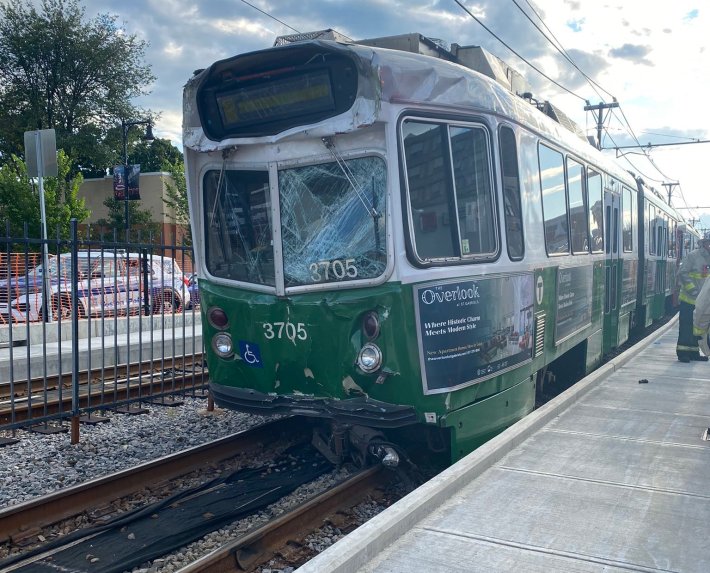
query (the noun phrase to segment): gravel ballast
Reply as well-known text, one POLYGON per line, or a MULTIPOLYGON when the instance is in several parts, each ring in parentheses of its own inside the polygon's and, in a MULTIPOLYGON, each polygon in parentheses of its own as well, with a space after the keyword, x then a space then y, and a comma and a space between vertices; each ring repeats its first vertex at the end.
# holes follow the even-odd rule
MULTIPOLYGON (((104 476, 244 430, 264 422, 266 418, 217 408, 209 413, 205 399, 185 398, 184 404, 176 407, 147 406, 149 414, 125 415, 111 413, 111 422, 81 426, 79 444, 71 445, 69 433, 46 435, 23 430, 15 432, 19 442, 0 449, 0 509, 8 507, 95 478, 104 476)), ((176 552, 134 569, 135 573, 172 573, 227 542, 304 502, 316 493, 327 489, 347 478, 349 471, 343 467, 331 471, 254 515, 216 531, 176 552)), ((343 536, 340 531, 326 527, 309 537, 307 544, 315 554, 343 536)), ((87 525, 87 516, 81 516, 72 528, 71 519, 62 534, 87 525)), ((385 508, 375 503, 364 504, 370 517, 385 508)), ((270 456, 265 453, 249 465, 261 466, 270 464, 270 456)), ((293 568, 263 567, 264 572, 279 573, 293 568)))

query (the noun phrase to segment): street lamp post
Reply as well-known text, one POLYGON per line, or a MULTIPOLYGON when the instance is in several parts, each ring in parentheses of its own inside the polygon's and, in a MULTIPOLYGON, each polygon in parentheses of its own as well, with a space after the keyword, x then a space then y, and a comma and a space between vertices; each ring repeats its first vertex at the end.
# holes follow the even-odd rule
POLYGON ((146 133, 143 139, 147 141, 155 140, 152 131, 152 119, 132 121, 127 121, 122 119, 122 124, 123 159, 124 183, 125 226, 126 243, 129 242, 130 225, 129 204, 129 173, 127 145, 128 139, 128 133, 131 127, 137 125, 147 125, 146 133))

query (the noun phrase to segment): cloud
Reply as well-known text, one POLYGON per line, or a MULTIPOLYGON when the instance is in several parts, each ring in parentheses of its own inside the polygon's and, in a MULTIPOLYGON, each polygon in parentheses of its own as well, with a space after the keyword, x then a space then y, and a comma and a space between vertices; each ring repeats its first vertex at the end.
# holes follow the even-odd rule
POLYGON ((622 59, 650 66, 654 66, 654 63, 645 57, 651 53, 651 47, 625 43, 619 48, 614 48, 608 51, 609 56, 613 58, 622 59))
MULTIPOLYGON (((578 123, 594 126, 580 99, 611 101, 609 95, 592 88, 582 75, 557 52, 552 42, 559 42, 579 68, 618 98, 631 125, 639 134, 645 131, 681 135, 697 130, 691 137, 710 139, 710 123, 696 112, 703 107, 710 66, 710 12, 695 0, 675 0, 671 3, 643 0, 606 1, 590 0, 542 0, 507 2, 496 0, 461 0, 481 24, 449 0, 247 0, 263 13, 238 0, 82 0, 88 19, 105 12, 117 14, 128 30, 151 43, 145 57, 157 79, 150 94, 135 102, 162 114, 154 132, 181 146, 182 88, 195 69, 207 67, 216 60, 270 47, 277 35, 293 34, 289 26, 303 32, 332 28, 354 40, 415 32, 450 43, 482 46, 524 75, 531 84, 536 97, 551 100, 578 123), (549 82, 514 54, 512 49, 579 97, 572 96, 549 82), (682 92, 661 88, 663 81, 690 87, 682 92), (533 23, 546 32, 549 39, 543 36, 533 23), (262 12, 278 17, 285 26, 262 12), (649 126, 673 126, 666 129, 649 126)), ((659 148, 653 152, 655 160, 671 176, 683 180, 686 197, 705 194, 707 144, 659 148)), ((646 175, 661 177, 643 158, 631 157, 646 175)), ((616 141, 622 141, 621 123, 614 115, 608 124, 616 141)), ((673 141, 648 134, 640 141, 673 141)), ((42 0, 26 0, 39 7, 42 0)))

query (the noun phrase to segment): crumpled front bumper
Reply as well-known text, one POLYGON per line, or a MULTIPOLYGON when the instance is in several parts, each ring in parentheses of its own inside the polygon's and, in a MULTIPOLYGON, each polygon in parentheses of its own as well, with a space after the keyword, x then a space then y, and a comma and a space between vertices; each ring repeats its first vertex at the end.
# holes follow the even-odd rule
POLYGON ((411 406, 391 404, 363 396, 345 399, 321 398, 312 396, 267 394, 254 390, 227 386, 210 382, 210 388, 216 404, 220 407, 262 415, 287 414, 332 419, 342 423, 348 423, 379 428, 396 428, 416 424, 418 420, 415 409, 411 406))

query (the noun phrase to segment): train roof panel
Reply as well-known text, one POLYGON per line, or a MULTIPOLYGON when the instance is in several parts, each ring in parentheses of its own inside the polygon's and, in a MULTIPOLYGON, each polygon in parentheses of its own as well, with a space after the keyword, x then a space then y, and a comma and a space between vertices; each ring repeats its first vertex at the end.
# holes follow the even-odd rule
POLYGON ((629 179, 629 174, 614 162, 606 158, 591 145, 582 141, 576 134, 494 80, 463 65, 435 57, 399 50, 323 40, 314 40, 285 45, 240 55, 217 62, 193 77, 185 86, 183 128, 184 146, 200 151, 219 150, 239 144, 260 143, 281 140, 307 130, 311 136, 323 136, 354 131, 382 119, 383 103, 435 106, 443 110, 490 113, 512 120, 571 150, 582 159, 598 164, 618 179, 629 179), (272 135, 256 137, 233 137, 219 141, 209 139, 202 128, 197 108, 199 91, 226 74, 246 77, 272 69, 302 65, 318 57, 327 59, 330 55, 343 55, 355 61, 359 76, 356 99, 348 110, 324 121, 294 126, 272 135))

